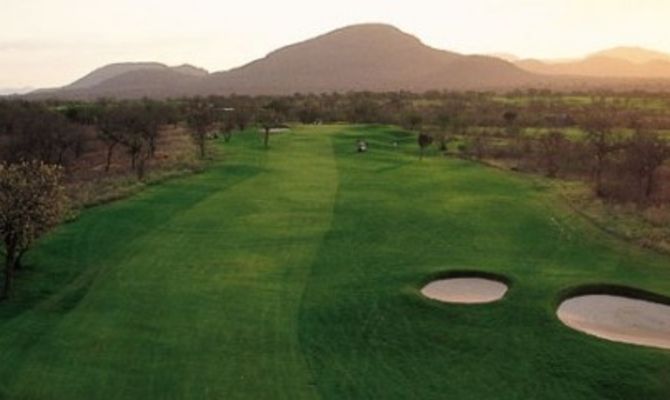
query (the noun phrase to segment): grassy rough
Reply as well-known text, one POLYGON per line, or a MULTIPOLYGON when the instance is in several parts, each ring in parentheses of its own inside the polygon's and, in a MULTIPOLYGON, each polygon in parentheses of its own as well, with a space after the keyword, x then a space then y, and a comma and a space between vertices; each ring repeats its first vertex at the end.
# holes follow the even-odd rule
POLYGON ((670 296, 669 258, 628 245, 600 232, 559 204, 547 187, 519 176, 459 160, 432 157, 419 161, 415 142, 403 132, 387 127, 332 126, 302 128, 272 138, 270 150, 265 151, 254 134, 239 135, 222 147, 222 160, 201 174, 156 185, 127 200, 86 210, 77 221, 62 227, 31 253, 15 301, 0 306, 0 398, 17 399, 316 399, 369 398, 392 399, 666 399, 670 397, 670 352, 598 340, 565 327, 555 317, 556 301, 571 288, 600 283, 638 288, 670 296), (421 284, 429 277, 460 270, 477 270, 509 278, 511 290, 502 302, 481 306, 457 306, 436 303, 420 297, 421 284), (355 154, 356 138, 369 140, 371 153, 355 154))

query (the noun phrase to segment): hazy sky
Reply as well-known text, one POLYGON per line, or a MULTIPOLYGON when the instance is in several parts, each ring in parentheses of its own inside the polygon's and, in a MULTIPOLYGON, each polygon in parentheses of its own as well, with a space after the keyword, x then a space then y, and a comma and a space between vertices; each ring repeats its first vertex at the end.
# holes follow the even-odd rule
POLYGON ((637 45, 670 52, 670 0, 334 0, 330 1, 304 0, 261 1, 257 0, 0 0, 0 87, 63 85, 104 64, 123 61, 158 61, 170 64, 191 63, 212 70, 222 70, 241 65, 280 47, 350 24, 365 22, 389 23, 417 36, 430 46, 467 53, 509 52, 525 57, 550 58, 572 57, 619 45, 637 45))

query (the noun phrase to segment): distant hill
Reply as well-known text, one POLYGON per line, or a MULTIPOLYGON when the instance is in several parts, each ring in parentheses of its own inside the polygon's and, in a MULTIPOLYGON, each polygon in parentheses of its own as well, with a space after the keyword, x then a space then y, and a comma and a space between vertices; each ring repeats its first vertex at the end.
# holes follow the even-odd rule
POLYGON ((173 97, 186 95, 265 94, 282 94, 360 90, 381 91, 403 90, 420 91, 435 89, 487 89, 516 87, 533 83, 537 79, 534 75, 498 58, 483 56, 467 56, 426 46, 418 39, 391 26, 379 24, 366 24, 344 28, 313 39, 277 50, 266 57, 236 69, 210 74, 202 73, 189 66, 170 68, 158 63, 117 64, 101 68, 64 88, 46 93, 42 92, 40 97, 75 98, 118 97, 173 97))
POLYGON ((655 51, 633 47, 619 47, 598 52, 580 60, 557 62, 534 60, 521 60, 514 63, 519 67, 533 73, 549 75, 565 75, 589 77, 614 78, 670 78, 670 55, 655 51))
POLYGON ((153 62, 131 62, 112 64, 99 68, 63 88, 41 89, 30 94, 35 97, 64 98, 128 97, 161 96, 160 92, 172 93, 176 90, 181 90, 198 78, 202 78, 209 75, 207 70, 186 64, 174 67, 170 67, 164 64, 153 62))
POLYGON ((639 47, 617 47, 598 52, 591 55, 591 57, 603 57, 614 58, 628 61, 628 62, 640 64, 648 63, 656 61, 663 61, 670 62, 670 54, 665 53, 653 50, 646 49, 639 47))
POLYGON ((488 56, 501 59, 510 62, 516 62, 522 59, 518 56, 514 54, 508 53, 491 53, 493 54, 488 54, 488 56))
POLYGON ((18 88, 0 88, 0 96, 20 95, 28 93, 34 90, 34 88, 28 87, 22 87, 18 88))
POLYGON ((170 68, 172 71, 187 75, 199 77, 203 77, 209 75, 209 72, 205 69, 193 66, 189 64, 186 64, 170 68))
POLYGON ((159 71, 168 67, 160 63, 148 62, 146 63, 125 63, 111 64, 97 69, 67 86, 65 87, 68 89, 81 89, 90 88, 100 84, 107 80, 111 79, 132 71, 151 70, 159 71))
POLYGON ((144 97, 161 98, 207 94, 196 92, 199 82, 207 78, 204 76, 184 73, 167 68, 158 70, 147 69, 131 71, 114 77, 90 88, 78 89, 65 88, 54 93, 50 93, 48 97, 79 99, 92 99, 104 97, 113 98, 140 98, 144 97))

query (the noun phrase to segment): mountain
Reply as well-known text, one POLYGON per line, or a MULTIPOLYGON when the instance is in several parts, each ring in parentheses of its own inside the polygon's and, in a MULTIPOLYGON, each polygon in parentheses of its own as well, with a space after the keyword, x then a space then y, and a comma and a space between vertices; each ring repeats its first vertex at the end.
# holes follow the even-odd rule
POLYGON ((40 98, 86 99, 104 97, 126 97, 130 98, 143 97, 164 97, 164 95, 170 95, 180 90, 188 91, 187 87, 199 78, 207 77, 210 73, 206 70, 187 64, 174 67, 170 67, 164 64, 153 62, 131 62, 112 64, 99 68, 70 84, 61 88, 41 89, 33 92, 27 97, 40 98))
POLYGON ((658 61, 663 61, 670 62, 670 54, 638 47, 617 47, 598 52, 591 55, 591 57, 603 57, 614 58, 638 64, 643 64, 658 61))
POLYGON ((509 62, 513 62, 513 63, 518 61, 522 59, 518 56, 514 54, 510 53, 493 53, 491 54, 487 54, 492 57, 501 59, 509 62))
POLYGON ((282 94, 299 92, 321 92, 359 90, 383 91, 392 90, 420 91, 438 89, 490 88, 523 84, 532 80, 532 76, 509 63, 492 57, 476 56, 467 56, 426 46, 418 39, 391 26, 378 24, 367 24, 344 28, 310 40, 280 49, 261 59, 235 70, 213 74, 207 83, 220 92, 258 94, 282 94))
POLYGON ((46 97, 53 98, 78 99, 94 99, 103 97, 110 98, 140 98, 144 97, 155 98, 162 98, 197 95, 196 89, 201 81, 207 77, 179 72, 169 68, 157 70, 145 69, 128 72, 104 81, 97 85, 89 88, 81 89, 66 88, 51 93, 46 97))
POLYGON ((263 58, 236 69, 208 74, 198 73, 190 66, 171 68, 155 63, 129 64, 117 64, 99 69, 69 86, 47 93, 42 93, 42 97, 70 98, 123 97, 174 97, 188 95, 264 94, 273 95, 279 94, 358 91, 392 91, 399 90, 422 91, 437 89, 488 89, 517 87, 531 84, 537 80, 536 76, 498 58, 483 56, 470 56, 428 47, 417 38, 388 25, 378 24, 363 24, 340 29, 318 37, 277 50, 263 58))
POLYGON ((201 68, 188 64, 185 64, 171 68, 172 71, 187 75, 199 77, 203 77, 209 75, 209 72, 205 69, 201 68))
POLYGON ((68 89, 80 89, 93 87, 104 82, 105 81, 132 71, 151 70, 160 70, 167 67, 165 65, 158 63, 119 63, 115 64, 111 64, 97 69, 88 74, 67 86, 68 89))
POLYGON ((670 55, 655 51, 633 47, 619 47, 598 52, 579 60, 557 62, 534 60, 520 60, 514 63, 519 67, 535 74, 555 75, 566 75, 587 77, 630 78, 670 78, 670 55))
POLYGON ((205 70, 187 64, 175 67, 169 67, 163 64, 154 62, 140 62, 136 63, 123 63, 111 64, 95 70, 82 78, 65 87, 68 89, 80 89, 91 88, 101 84, 107 81, 132 72, 144 72, 148 71, 155 72, 161 72, 170 71, 191 76, 204 76, 209 73, 205 70))

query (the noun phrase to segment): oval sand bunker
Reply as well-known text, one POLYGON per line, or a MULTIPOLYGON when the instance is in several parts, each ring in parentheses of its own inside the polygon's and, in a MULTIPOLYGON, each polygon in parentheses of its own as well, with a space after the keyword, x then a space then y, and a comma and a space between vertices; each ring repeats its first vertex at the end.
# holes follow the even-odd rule
POLYGON ((422 289, 422 294, 427 297, 434 300, 450 303, 473 304, 481 304, 494 302, 503 298, 508 289, 507 285, 494 280, 479 278, 450 278, 433 282, 429 284, 422 289))
POLYGON ((574 329, 600 338, 618 342, 654 347, 670 349, 670 306, 647 301, 618 296, 606 295, 588 295, 577 297, 564 301, 558 309, 558 317, 565 324, 574 329))

